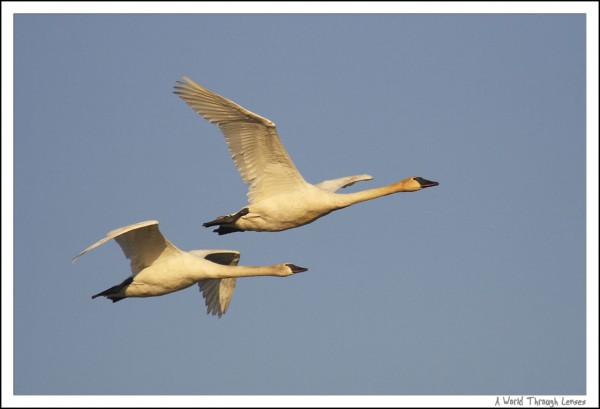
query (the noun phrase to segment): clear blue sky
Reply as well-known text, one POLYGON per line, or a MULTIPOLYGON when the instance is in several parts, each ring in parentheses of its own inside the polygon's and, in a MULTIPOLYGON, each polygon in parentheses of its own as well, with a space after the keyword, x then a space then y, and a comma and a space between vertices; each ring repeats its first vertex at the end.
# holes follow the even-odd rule
POLYGON ((14 18, 14 395, 330 395, 581 395, 586 393, 586 23, 584 14, 400 15, 183 15, 20 15, 14 18), (199 117, 171 91, 183 75, 275 122, 283 142, 302 175, 311 182, 360 173, 373 174, 374 180, 352 186, 351 191, 388 184, 415 175, 440 182, 440 186, 409 194, 397 194, 341 210, 304 227, 278 233, 239 233, 219 237, 201 224, 246 205, 246 190, 231 160, 219 129, 199 117), (113 240, 71 264, 72 257, 112 229, 147 219, 157 219, 164 235, 181 249, 231 248, 241 251, 240 265, 260 265, 291 261, 310 270, 290 278, 240 278, 229 311, 220 320, 208 315, 196 286, 164 297, 125 300, 115 304, 89 296, 120 282, 129 275, 129 264, 113 240))

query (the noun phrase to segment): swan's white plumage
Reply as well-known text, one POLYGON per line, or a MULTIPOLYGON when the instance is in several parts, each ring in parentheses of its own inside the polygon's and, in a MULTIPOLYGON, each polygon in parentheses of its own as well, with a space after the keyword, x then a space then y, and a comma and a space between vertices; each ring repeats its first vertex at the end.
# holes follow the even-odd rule
POLYGON ((182 251, 168 241, 159 231, 157 221, 151 220, 134 224, 110 231, 107 236, 85 249, 73 258, 73 262, 87 252, 112 239, 118 243, 126 257, 131 260, 131 276, 120 284, 112 287, 92 297, 104 296, 115 302, 128 297, 145 297, 158 296, 181 290, 197 283, 204 298, 208 313, 221 317, 227 310, 236 285, 236 277, 259 276, 285 276, 307 270, 289 263, 257 267, 237 266, 241 254, 234 250, 202 250, 182 251))
POLYGON ((250 205, 233 214, 222 216, 204 224, 205 227, 219 226, 215 231, 221 234, 247 230, 256 231, 279 231, 297 227, 309 223, 333 211, 364 201, 399 192, 411 192, 439 184, 419 177, 412 177, 387 186, 366 190, 352 194, 337 194, 336 191, 359 181, 373 179, 370 175, 358 175, 324 181, 316 185, 306 182, 294 165, 279 138, 274 123, 203 87, 184 76, 185 83, 178 81, 174 92, 203 117, 210 122, 218 125, 224 135, 232 158, 244 182, 249 185, 248 197, 250 205))

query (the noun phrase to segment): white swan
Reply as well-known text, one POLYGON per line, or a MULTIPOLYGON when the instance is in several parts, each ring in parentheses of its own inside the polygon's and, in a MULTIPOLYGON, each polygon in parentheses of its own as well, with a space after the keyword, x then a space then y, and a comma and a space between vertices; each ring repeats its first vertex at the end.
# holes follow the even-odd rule
POLYGON ((110 231, 107 236, 84 250, 72 259, 73 264, 80 256, 114 238, 130 261, 132 275, 119 284, 92 296, 92 299, 102 295, 116 303, 126 297, 144 297, 159 296, 184 289, 198 282, 209 313, 221 317, 226 311, 234 291, 237 277, 262 276, 278 276, 283 277, 308 270, 290 263, 256 267, 244 266, 237 266, 240 256, 239 252, 232 250, 202 250, 182 251, 168 241, 159 231, 157 221, 151 220, 134 224, 110 231))
POLYGON ((183 77, 187 83, 178 81, 174 92, 203 117, 210 122, 218 125, 224 135, 234 162, 244 182, 249 185, 248 198, 250 204, 236 213, 219 217, 212 221, 204 223, 205 227, 220 226, 214 231, 223 234, 239 231, 280 231, 304 225, 332 212, 360 202, 399 192, 411 192, 438 185, 438 183, 418 177, 412 177, 387 186, 346 194, 335 193, 338 189, 351 185, 356 182, 373 179, 370 175, 363 174, 325 181, 315 185, 306 182, 296 168, 279 139, 274 122, 247 110, 233 102, 202 87, 187 77, 183 77))

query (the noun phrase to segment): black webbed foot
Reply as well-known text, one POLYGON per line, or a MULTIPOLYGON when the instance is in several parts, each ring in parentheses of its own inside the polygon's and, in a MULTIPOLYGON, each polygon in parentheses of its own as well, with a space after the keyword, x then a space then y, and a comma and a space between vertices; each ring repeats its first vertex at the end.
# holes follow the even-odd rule
POLYGON ((238 228, 232 227, 218 226, 220 227, 212 231, 215 232, 221 235, 227 234, 235 232, 242 232, 246 231, 238 228))
MULTIPOLYGON (((221 216, 212 221, 203 224, 204 227, 209 227, 218 225, 220 226, 224 224, 233 224, 239 219, 243 216, 249 213, 249 208, 244 208, 236 213, 231 215, 225 216, 221 216)), ((240 229, 236 229, 233 231, 241 231, 240 229)), ((225 233, 218 233, 221 234, 227 234, 225 233)), ((214 230, 216 231, 220 229, 214 230)), ((228 231, 228 233, 232 231, 228 231)))
POLYGON ((100 296, 104 296, 113 301, 113 303, 125 298, 127 297, 119 296, 115 296, 112 294, 117 294, 123 289, 129 285, 133 282, 133 277, 129 277, 121 283, 106 290, 92 296, 92 300, 100 296))

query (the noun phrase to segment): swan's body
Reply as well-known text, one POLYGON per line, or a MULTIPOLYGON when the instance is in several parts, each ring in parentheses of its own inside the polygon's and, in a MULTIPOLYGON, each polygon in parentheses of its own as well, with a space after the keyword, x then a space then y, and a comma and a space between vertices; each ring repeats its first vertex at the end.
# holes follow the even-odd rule
POLYGON ((283 277, 307 270, 289 263, 257 267, 237 266, 241 254, 233 250, 202 250, 182 251, 169 242, 159 231, 157 221, 152 220, 134 224, 113 230, 104 238, 84 250, 72 259, 74 263, 81 255, 114 238, 122 249, 126 257, 131 260, 132 275, 121 283, 91 297, 104 296, 115 302, 128 297, 144 297, 159 296, 184 289, 198 283, 210 314, 221 316, 226 311, 234 291, 237 277, 262 276, 278 276, 283 277))
POLYGON ((358 175, 324 181, 315 185, 308 183, 297 170, 278 137, 275 124, 269 120, 247 110, 233 102, 204 88, 185 76, 186 83, 178 81, 175 92, 198 113, 207 120, 218 125, 223 133, 235 164, 244 182, 249 185, 248 198, 250 204, 236 213, 220 217, 204 224, 205 227, 219 226, 215 231, 222 235, 237 231, 280 231, 304 225, 337 210, 360 202, 395 193, 416 191, 439 184, 419 177, 412 177, 387 186, 348 194, 339 194, 335 192, 356 182, 373 179, 369 174, 358 175))

